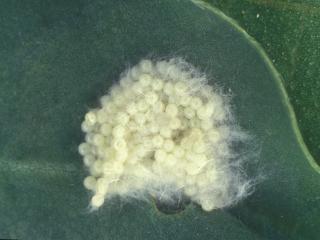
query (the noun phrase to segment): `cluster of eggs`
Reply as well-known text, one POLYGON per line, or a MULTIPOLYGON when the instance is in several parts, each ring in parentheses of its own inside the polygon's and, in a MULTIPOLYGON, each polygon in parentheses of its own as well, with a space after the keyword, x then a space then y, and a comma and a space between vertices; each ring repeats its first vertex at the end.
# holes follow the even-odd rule
POLYGON ((84 181, 84 186, 94 192, 91 201, 91 206, 96 209, 103 205, 105 199, 114 195, 126 196, 131 194, 148 193, 156 197, 160 197, 167 192, 168 197, 176 191, 180 191, 195 202, 201 205, 204 210, 209 211, 222 205, 212 193, 216 192, 222 196, 228 189, 227 173, 218 169, 224 165, 222 159, 229 152, 227 139, 229 130, 227 122, 228 112, 224 107, 223 98, 212 87, 208 85, 204 77, 188 70, 188 65, 179 63, 177 59, 155 62, 148 60, 144 60, 123 74, 118 84, 111 87, 109 94, 101 97, 101 107, 89 111, 86 115, 81 127, 85 135, 85 141, 79 145, 79 151, 90 174, 84 181))

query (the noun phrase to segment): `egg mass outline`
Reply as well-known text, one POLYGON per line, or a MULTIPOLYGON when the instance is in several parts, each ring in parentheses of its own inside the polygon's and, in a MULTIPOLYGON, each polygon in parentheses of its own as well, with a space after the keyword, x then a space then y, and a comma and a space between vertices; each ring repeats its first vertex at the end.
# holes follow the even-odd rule
POLYGON ((89 176, 84 179, 84 187, 93 192, 90 204, 93 209, 97 209, 103 205, 106 199, 116 195, 124 198, 132 196, 145 199, 146 193, 154 197, 163 199, 170 202, 178 194, 184 194, 207 211, 232 205, 251 193, 253 182, 243 173, 241 164, 234 168, 232 157, 235 153, 231 146, 238 136, 245 134, 238 129, 231 113, 227 95, 222 95, 220 90, 209 85, 207 76, 179 57, 166 60, 156 61, 144 59, 137 65, 123 73, 118 83, 111 87, 110 92, 100 98, 100 108, 90 110, 85 116, 81 128, 86 135, 86 141, 79 145, 79 152, 84 158, 84 163, 89 171, 89 176), (232 135, 233 131, 237 133, 232 135))

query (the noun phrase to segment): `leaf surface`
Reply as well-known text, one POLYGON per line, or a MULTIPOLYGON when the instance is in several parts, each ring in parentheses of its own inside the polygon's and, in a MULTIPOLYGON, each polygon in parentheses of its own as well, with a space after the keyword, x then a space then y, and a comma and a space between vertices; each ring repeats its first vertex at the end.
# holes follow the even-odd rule
POLYGON ((292 0, 288 1, 270 0, 206 0, 211 4, 221 9, 224 13, 233 18, 252 36, 260 43, 270 57, 273 63, 282 76, 283 83, 290 98, 290 102, 293 106, 302 135, 311 153, 319 165, 320 161, 320 83, 319 79, 320 71, 320 49, 319 45, 320 13, 320 0, 292 0))
POLYGON ((278 74, 258 44, 231 20, 219 11, 200 2, 180 1, 82 1, 33 1, 29 2, 13 1, 0 2, 1 15, 0 28, 2 32, 0 42, 0 153, 0 238, 38 239, 316 239, 320 220, 319 171, 302 143, 294 116, 278 74), (260 149, 257 166, 266 179, 258 185, 254 194, 233 208, 204 213, 198 206, 190 204, 187 209, 179 214, 166 215, 158 211, 153 202, 126 202, 115 199, 97 212, 89 213, 87 206, 90 197, 81 184, 86 173, 76 148, 83 138, 80 127, 84 115, 88 109, 96 106, 99 99, 118 78, 120 73, 127 67, 136 64, 141 58, 150 56, 160 57, 182 56, 213 78, 212 82, 232 91, 234 112, 240 126, 254 136, 260 149))

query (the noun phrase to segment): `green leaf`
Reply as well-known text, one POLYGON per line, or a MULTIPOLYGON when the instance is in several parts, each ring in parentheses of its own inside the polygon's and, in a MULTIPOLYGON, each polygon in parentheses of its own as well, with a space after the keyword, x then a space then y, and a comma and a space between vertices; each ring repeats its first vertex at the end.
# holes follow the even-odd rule
POLYGON ((290 101, 295 111, 301 132, 310 151, 319 165, 320 161, 320 83, 319 79, 320 71, 320 49, 319 45, 320 13, 320 0, 293 0, 289 1, 269 0, 206 0, 220 9, 229 16, 237 20, 242 27, 261 44, 282 76, 282 80, 290 98, 290 101))
POLYGON ((306 149, 301 138, 294 115, 278 74, 259 45, 231 20, 219 11, 199 2, 165 0, 161 1, 82 1, 1 1, 0 42, 0 136, 0 238, 39 239, 317 239, 320 220, 319 169, 306 149), (216 83, 233 92, 234 110, 240 125, 254 136, 261 150, 256 167, 261 170, 266 179, 258 185, 254 194, 233 208, 204 213, 198 206, 191 204, 180 214, 165 215, 157 210, 154 203, 136 202, 129 203, 116 199, 97 212, 90 213, 87 208, 89 197, 81 183, 86 173, 76 148, 82 139, 80 124, 85 113, 89 108, 97 105, 97 100, 119 76, 126 67, 137 63, 141 58, 148 56, 161 57, 182 56, 214 78, 216 83))

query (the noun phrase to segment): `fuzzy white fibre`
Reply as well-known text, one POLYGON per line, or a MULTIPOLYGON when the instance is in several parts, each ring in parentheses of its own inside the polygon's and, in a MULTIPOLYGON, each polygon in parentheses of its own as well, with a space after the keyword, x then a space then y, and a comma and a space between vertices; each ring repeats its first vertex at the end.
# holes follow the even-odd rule
POLYGON ((80 144, 79 151, 90 174, 84 181, 84 186, 94 193, 90 203, 93 208, 100 208, 106 200, 116 195, 141 199, 145 199, 149 195, 153 196, 162 201, 169 201, 181 194, 185 195, 198 204, 206 211, 224 207, 234 204, 249 194, 252 189, 252 182, 247 177, 243 170, 241 156, 232 148, 235 144, 246 141, 247 135, 239 130, 230 108, 230 98, 221 91, 218 87, 210 86, 206 75, 198 71, 191 65, 179 58, 157 61, 143 60, 137 65, 125 71, 122 75, 119 82, 112 87, 109 93, 101 98, 101 106, 88 112, 82 125, 82 130, 86 133, 85 142, 80 144))

